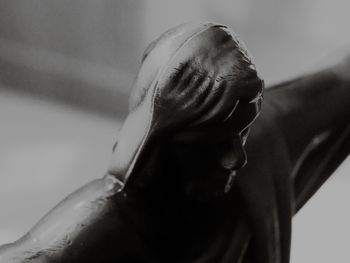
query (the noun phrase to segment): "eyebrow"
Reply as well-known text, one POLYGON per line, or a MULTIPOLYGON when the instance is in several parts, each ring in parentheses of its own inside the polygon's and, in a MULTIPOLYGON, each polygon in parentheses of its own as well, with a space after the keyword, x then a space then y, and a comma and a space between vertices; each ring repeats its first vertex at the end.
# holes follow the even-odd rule
POLYGON ((216 142, 222 141, 235 136, 235 133, 232 132, 232 130, 225 130, 218 128, 210 128, 212 129, 187 130, 180 132, 175 133, 172 137, 175 141, 182 142, 201 142, 205 141, 209 143, 213 142, 214 143, 218 143, 216 142))

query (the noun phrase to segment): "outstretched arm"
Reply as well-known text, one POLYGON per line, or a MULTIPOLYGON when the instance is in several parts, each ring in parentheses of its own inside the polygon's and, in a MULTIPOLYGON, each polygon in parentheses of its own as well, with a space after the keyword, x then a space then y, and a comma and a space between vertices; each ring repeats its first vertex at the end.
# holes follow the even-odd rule
POLYGON ((149 220, 145 215, 144 211, 147 206, 145 199, 135 202, 132 196, 125 198, 125 193, 118 193, 120 186, 117 181, 107 175, 103 178, 93 181, 77 190, 61 202, 36 224, 30 231, 17 241, 11 244, 0 246, 0 263, 49 262, 116 262, 149 262, 142 259, 152 260, 153 256, 141 233, 142 229, 134 220, 139 220, 143 222, 142 226, 152 229, 152 224, 148 224, 149 220))
POLYGON ((258 262, 288 262, 289 258, 291 227, 291 218, 307 201, 345 159, 350 154, 350 133, 349 129, 350 117, 350 64, 348 59, 344 62, 328 69, 294 79, 266 89, 261 115, 253 126, 247 144, 248 165, 240 172, 239 180, 240 190, 244 200, 252 229, 252 241, 251 253, 259 256, 258 262))
MULTIPOLYGON (((237 191, 241 197, 241 207, 245 215, 238 214, 236 228, 222 258, 222 262, 242 262, 287 263, 289 259, 291 219, 297 208, 305 202, 349 153, 349 132, 345 127, 349 122, 349 87, 347 75, 339 75, 337 69, 346 69, 342 67, 334 68, 293 80, 266 91, 263 109, 260 117, 253 126, 246 146, 248 159, 248 165, 241 170, 232 191, 237 191), (328 132, 329 136, 324 137, 326 145, 304 154, 313 138, 328 132), (319 157, 327 164, 315 174, 314 168, 319 157), (296 203, 302 192, 304 201, 296 203)), ((139 92, 134 93, 134 106, 125 126, 124 135, 128 140, 122 140, 116 152, 117 165, 111 167, 110 172, 114 174, 93 182, 74 193, 55 208, 26 235, 14 244, 6 245, 0 248, 0 262, 115 262, 157 262, 157 246, 152 243, 162 218, 166 217, 163 208, 139 193, 129 193, 123 189, 123 184, 116 177, 132 184, 135 178, 131 175, 137 168, 140 160, 147 163, 157 162, 159 156, 148 158, 154 153, 153 140, 146 140, 158 129, 167 130, 171 125, 169 115, 164 115, 160 122, 155 116, 161 114, 172 114, 174 111, 164 112, 163 107, 151 108, 155 105, 159 106, 160 99, 152 101, 160 92, 155 88, 160 82, 153 80, 158 75, 158 67, 145 66, 139 76, 139 92)), ((192 39, 193 34, 212 28, 208 33, 211 41, 221 40, 211 33, 219 32, 223 37, 221 44, 233 40, 224 34, 225 27, 207 24, 197 27, 180 27, 157 40, 160 48, 170 48, 170 52, 163 52, 172 56, 185 39, 192 39), (176 33, 178 38, 171 42, 167 42, 169 35, 176 33), (163 43, 175 43, 168 46, 163 43)), ((147 63, 159 63, 155 53, 149 53, 147 63)), ((143 173, 138 174, 148 178, 153 170, 141 169, 143 173)), ((232 52, 245 56, 243 52, 235 52, 236 46, 229 48, 232 52)), ((224 58, 225 53, 219 52, 215 58, 224 58)), ((164 91, 163 100, 172 94, 164 91)), ((232 101, 226 92, 223 100, 232 101)), ((200 110, 196 120, 203 121, 200 110)), ((166 57, 162 63, 166 64, 170 58, 166 57)), ((198 78, 198 82, 212 79, 198 78)), ((221 88, 232 87, 226 83, 221 88)), ((188 114, 182 114, 187 121, 188 114)), ((246 58, 239 63, 247 63, 246 58)), ((211 94, 208 89, 203 94, 211 94)), ((173 237, 165 235, 168 239, 173 237)))

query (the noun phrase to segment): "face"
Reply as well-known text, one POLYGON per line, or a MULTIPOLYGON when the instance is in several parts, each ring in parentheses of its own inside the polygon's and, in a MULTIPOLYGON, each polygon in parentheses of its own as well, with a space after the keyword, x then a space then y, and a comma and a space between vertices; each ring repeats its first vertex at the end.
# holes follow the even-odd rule
POLYGON ((120 141, 114 153, 108 172, 124 183, 124 188, 138 182, 140 187, 164 183, 171 186, 177 180, 179 188, 184 188, 186 193, 214 191, 219 192, 225 191, 234 171, 240 169, 245 163, 245 154, 243 150, 244 130, 255 118, 259 109, 255 100, 261 97, 263 85, 247 52, 235 36, 224 26, 208 23, 203 24, 188 24, 172 30, 159 38, 146 52, 132 92, 130 103, 130 112, 119 134, 120 141), (229 118, 236 130, 232 130, 226 122, 229 118), (203 129, 199 127, 210 123, 210 127, 203 129), (192 130, 188 128, 189 125, 196 126, 192 130), (236 129, 243 123, 243 129, 236 129), (178 132, 182 128, 187 131, 178 132), (221 121, 219 125, 212 124, 221 121))
POLYGON ((169 151, 172 157, 172 161, 178 177, 181 181, 180 185, 183 186, 183 191, 187 194, 202 197, 217 196, 221 195, 229 190, 236 171, 243 167, 246 163, 246 156, 243 148, 248 134, 248 128, 238 132, 232 129, 227 125, 218 125, 218 127, 212 127, 205 129, 196 129, 177 133, 172 136, 169 151))

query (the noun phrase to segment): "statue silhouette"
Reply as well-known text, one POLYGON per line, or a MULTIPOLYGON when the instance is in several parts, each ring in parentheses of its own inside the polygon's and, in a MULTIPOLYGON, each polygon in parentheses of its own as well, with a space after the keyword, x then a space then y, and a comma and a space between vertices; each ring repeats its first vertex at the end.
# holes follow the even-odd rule
POLYGON ((245 47, 227 27, 211 23, 192 23, 179 26, 166 32, 146 49, 130 100, 130 110, 122 128, 106 175, 80 188, 55 207, 31 230, 18 241, 0 247, 0 262, 223 262, 289 263, 291 219, 348 155, 350 148, 350 106, 350 63, 346 61, 334 67, 268 88, 263 93, 263 84, 245 47))

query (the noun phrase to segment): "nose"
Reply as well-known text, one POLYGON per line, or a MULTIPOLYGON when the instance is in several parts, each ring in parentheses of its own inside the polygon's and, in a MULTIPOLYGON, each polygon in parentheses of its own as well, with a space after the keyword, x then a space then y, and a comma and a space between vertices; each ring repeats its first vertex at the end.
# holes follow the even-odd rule
POLYGON ((221 164, 224 169, 233 170, 238 170, 242 168, 246 165, 247 161, 246 154, 241 137, 237 135, 233 137, 230 141, 230 143, 227 143, 221 154, 221 164))

